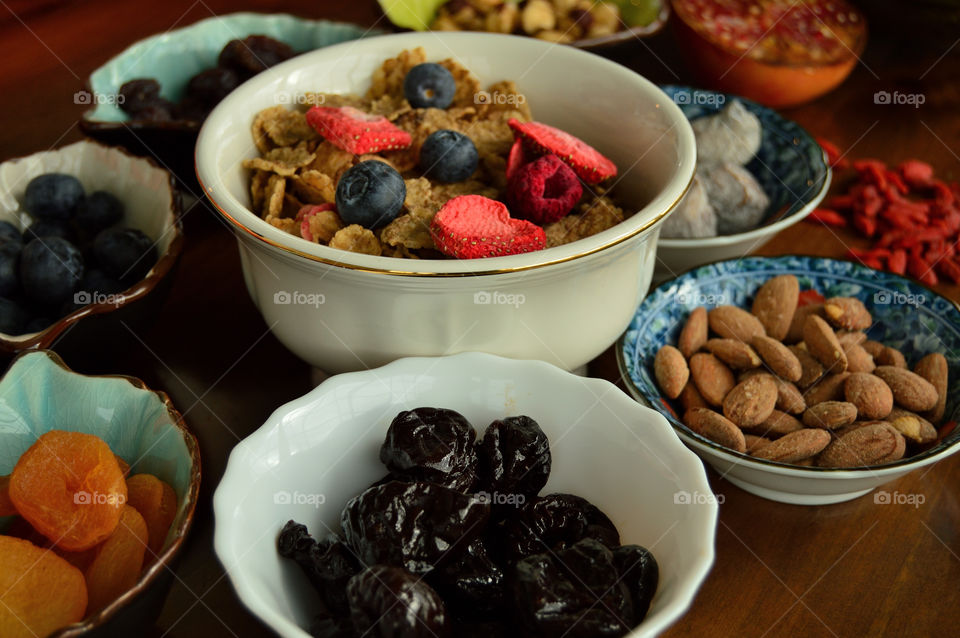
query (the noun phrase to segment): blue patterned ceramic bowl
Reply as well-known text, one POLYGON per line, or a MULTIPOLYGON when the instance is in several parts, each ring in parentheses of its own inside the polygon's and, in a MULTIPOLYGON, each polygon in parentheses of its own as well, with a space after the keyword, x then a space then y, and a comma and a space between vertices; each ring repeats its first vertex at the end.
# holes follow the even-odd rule
MULTIPOLYGON (((171 562, 179 551, 192 521, 200 486, 200 461, 197 443, 166 395, 149 389, 138 379, 122 376, 87 376, 72 372, 53 351, 42 350, 22 353, 13 362, 0 381, 0 475, 9 475, 19 458, 43 433, 55 429, 83 432, 100 436, 115 453, 131 464, 131 473, 150 473, 169 483, 178 496, 178 511, 163 549, 155 562, 143 572, 135 585, 107 607, 90 615, 79 623, 65 627, 51 635, 57 638, 130 635, 137 635, 144 624, 150 624, 159 613, 173 577, 171 562)), ((0 533, 13 518, 0 518, 0 533)))
POLYGON ((960 418, 960 306, 923 286, 894 274, 877 271, 848 261, 802 256, 750 257, 701 266, 655 288, 642 303, 618 347, 618 361, 631 393, 641 402, 656 409, 669 420, 681 438, 730 481, 755 494, 780 501, 805 504, 820 504, 851 499, 917 468, 933 463, 960 449, 960 429, 926 452, 879 468, 851 470, 791 466, 757 459, 728 450, 692 432, 678 420, 670 403, 661 394, 651 371, 655 353, 665 344, 675 345, 684 321, 693 308, 730 304, 749 308, 754 292, 770 277, 791 272, 799 278, 801 289, 815 289, 827 296, 851 296, 862 300, 873 315, 875 324, 868 332, 870 338, 901 350, 911 365, 928 352, 941 351, 948 359, 951 380, 945 421, 960 418))
POLYGON ((668 85, 661 87, 691 120, 718 112, 733 100, 738 100, 761 121, 763 132, 760 150, 746 166, 771 200, 763 222, 758 228, 747 232, 702 239, 677 239, 659 238, 657 276, 662 280, 704 263, 743 256, 760 246, 780 231, 802 220, 818 205, 828 190, 832 174, 821 148, 809 133, 795 122, 784 118, 774 110, 738 96, 683 86, 668 85))

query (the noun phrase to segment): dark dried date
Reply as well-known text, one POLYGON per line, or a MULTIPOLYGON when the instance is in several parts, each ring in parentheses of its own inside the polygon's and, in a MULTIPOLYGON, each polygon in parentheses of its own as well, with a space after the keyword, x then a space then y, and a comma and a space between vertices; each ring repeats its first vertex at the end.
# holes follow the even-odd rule
POLYGON ((347 585, 347 595, 350 606, 350 615, 357 635, 385 638, 443 638, 450 635, 450 622, 442 599, 432 588, 420 579, 400 568, 380 565, 375 565, 354 576, 347 585))
POLYGON ((551 471, 551 457, 549 441, 537 422, 528 416, 517 416, 495 421, 490 424, 478 446, 478 477, 481 488, 490 492, 505 495, 522 495, 528 500, 536 496, 546 484, 551 471))
POLYGON ((432 482, 462 491, 468 491, 476 481, 477 457, 475 447, 476 431, 460 413, 448 409, 423 407, 399 413, 392 421, 380 450, 380 459, 393 475, 402 480, 432 482))

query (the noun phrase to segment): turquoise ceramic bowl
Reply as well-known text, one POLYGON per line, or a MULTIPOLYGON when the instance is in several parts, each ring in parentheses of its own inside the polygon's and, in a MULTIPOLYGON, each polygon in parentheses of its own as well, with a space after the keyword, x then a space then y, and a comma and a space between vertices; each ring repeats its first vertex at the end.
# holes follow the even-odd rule
MULTIPOLYGON (((72 372, 53 351, 40 350, 22 353, 13 362, 0 382, 0 475, 9 474, 22 454, 45 432, 56 429, 94 434, 103 439, 115 453, 131 464, 131 473, 151 473, 170 484, 178 496, 178 511, 159 558, 141 576, 136 585, 107 607, 53 634, 59 638, 99 635, 130 635, 131 628, 154 621, 150 614, 159 612, 172 578, 170 563, 178 552, 190 526, 199 494, 200 462, 197 442, 166 395, 149 389, 138 379, 122 376, 87 376, 72 372)), ((0 519, 0 531, 13 519, 0 519)))

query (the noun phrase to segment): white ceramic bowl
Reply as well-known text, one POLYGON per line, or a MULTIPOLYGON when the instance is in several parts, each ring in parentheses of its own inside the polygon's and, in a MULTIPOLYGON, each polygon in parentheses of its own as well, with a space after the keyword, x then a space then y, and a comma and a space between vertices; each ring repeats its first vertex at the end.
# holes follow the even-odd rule
POLYGON ((481 431, 494 419, 525 413, 537 420, 552 442, 553 470, 544 492, 566 491, 585 497, 605 511, 619 528, 623 542, 645 545, 656 555, 662 578, 647 617, 629 637, 655 636, 685 612, 712 564, 717 509, 700 460, 680 443, 661 414, 641 406, 607 381, 576 376, 542 362, 511 360, 480 353, 465 353, 449 357, 403 359, 378 369, 333 377, 305 396, 277 409, 262 427, 235 447, 215 496, 215 549, 243 603, 281 637, 305 638, 316 600, 307 579, 293 563, 278 556, 276 549, 277 532, 292 518, 319 532, 339 529, 340 512, 347 501, 386 473, 377 455, 390 421, 399 411, 421 406, 449 407, 462 413, 481 431))
POLYGON ((679 108, 654 85, 628 69, 592 54, 524 37, 476 33, 408 33, 353 41, 305 54, 259 74, 232 93, 209 116, 199 136, 196 155, 198 176, 207 196, 237 234, 247 290, 277 338, 301 358, 331 373, 376 366, 403 356, 434 355, 480 350, 512 357, 546 360, 566 369, 575 369, 601 353, 621 334, 651 282, 660 220, 679 202, 691 179, 696 156, 692 130, 679 108), (249 132, 254 113, 306 91, 365 92, 373 69, 402 50, 423 45, 429 61, 453 57, 472 71, 484 86, 503 79, 515 79, 538 120, 562 128, 586 140, 615 161, 621 172, 617 193, 635 212, 626 221, 604 232, 570 244, 527 254, 476 260, 412 260, 362 255, 315 244, 275 229, 249 210, 248 173, 240 162, 257 154, 249 132))

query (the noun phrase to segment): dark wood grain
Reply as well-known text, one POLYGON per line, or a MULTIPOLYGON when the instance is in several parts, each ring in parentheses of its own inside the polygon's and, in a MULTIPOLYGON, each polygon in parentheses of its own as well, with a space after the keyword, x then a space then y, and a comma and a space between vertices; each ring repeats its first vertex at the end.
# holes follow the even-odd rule
MULTIPOLYGON (((960 618, 960 457, 908 475, 885 489, 924 496, 923 505, 875 505, 871 496, 828 507, 801 507, 774 503, 749 495, 711 472, 712 487, 724 498, 717 533, 715 566, 688 613, 666 634, 670 636, 953 636, 960 618)), ((81 371, 110 371, 138 376, 170 394, 200 439, 204 470, 202 498, 193 531, 177 568, 177 580, 152 636, 261 636, 269 633, 241 606, 212 550, 211 497, 233 445, 258 427, 276 407, 310 389, 310 370, 273 339, 243 288, 235 242, 224 226, 200 204, 186 213, 187 246, 169 298, 152 327, 97 345, 96 356, 64 353, 68 364, 81 371)), ((83 109, 72 100, 91 71, 135 40, 220 13, 240 10, 281 11, 371 25, 382 19, 373 0, 204 1, 193 4, 96 0, 69 2, 10 0, 0 3, 0 41, 4 42, 0 79, 0 159, 18 156, 79 139, 76 123, 83 109)), ((912 157, 927 159, 947 180, 960 178, 957 57, 960 45, 935 64, 948 46, 913 46, 924 36, 901 33, 895 24, 885 31, 875 29, 861 65, 838 91, 811 104, 785 112, 815 133, 831 139, 857 157, 877 157, 892 162, 912 157), (875 90, 920 92, 927 101, 920 109, 873 104, 875 90)), ((683 82, 688 79, 669 33, 605 53, 659 82, 683 82)), ((839 256, 858 241, 849 234, 805 223, 783 232, 757 251, 762 254, 800 253, 839 256)), ((589 366, 592 375, 619 380, 613 353, 608 351, 589 366)), ((940 285, 939 292, 960 299, 960 288, 940 285)))

